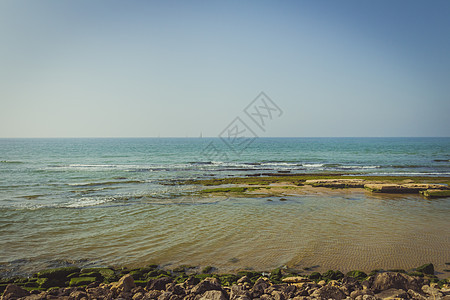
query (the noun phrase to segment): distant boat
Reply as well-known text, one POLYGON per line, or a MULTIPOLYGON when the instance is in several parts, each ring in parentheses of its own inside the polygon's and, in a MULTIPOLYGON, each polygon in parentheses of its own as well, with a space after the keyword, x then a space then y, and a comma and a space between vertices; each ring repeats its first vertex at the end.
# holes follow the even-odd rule
POLYGON ((200 134, 200 138, 202 138, 202 131, 200 134))

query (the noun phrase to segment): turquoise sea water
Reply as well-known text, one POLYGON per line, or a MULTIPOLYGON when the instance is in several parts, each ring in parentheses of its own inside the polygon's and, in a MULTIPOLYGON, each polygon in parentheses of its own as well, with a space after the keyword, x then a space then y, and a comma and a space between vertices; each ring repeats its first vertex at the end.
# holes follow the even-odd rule
POLYGON ((237 153, 219 138, 176 139, 162 138, 131 139, 0 139, 0 276, 32 272, 40 268, 70 264, 86 265, 141 265, 152 262, 170 265, 185 264, 214 265, 225 270, 244 268, 268 269, 286 264, 296 266, 320 265, 318 268, 367 269, 378 267, 407 268, 431 260, 438 266, 450 261, 449 247, 450 243, 450 199, 426 200, 418 196, 376 196, 361 192, 288 196, 286 202, 273 198, 200 198, 189 195, 199 187, 163 184, 175 179, 209 178, 256 174, 325 172, 386 175, 431 176, 450 176, 450 138, 258 138, 237 153), (213 144, 216 152, 226 155, 214 156, 208 149, 213 144))

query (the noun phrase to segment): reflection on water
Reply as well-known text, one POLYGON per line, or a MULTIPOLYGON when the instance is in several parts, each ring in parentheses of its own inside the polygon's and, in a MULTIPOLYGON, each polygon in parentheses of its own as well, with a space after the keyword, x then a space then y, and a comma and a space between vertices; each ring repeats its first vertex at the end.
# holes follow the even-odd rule
POLYGON ((300 268, 319 265, 317 270, 338 269, 345 271, 352 269, 361 269, 367 271, 377 268, 400 268, 407 269, 432 261, 438 269, 450 260, 450 199, 426 200, 417 196, 384 196, 368 194, 360 191, 333 195, 310 195, 285 197, 288 201, 282 201, 278 198, 230 198, 200 199, 188 198, 175 201, 171 199, 143 199, 133 202, 114 202, 91 206, 83 209, 67 208, 26 209, 20 210, 2 209, 0 223, 0 260, 3 271, 19 266, 21 271, 32 272, 45 266, 51 266, 55 260, 73 260, 80 264, 115 265, 139 266, 151 263, 173 266, 181 264, 202 265, 214 265, 224 272, 249 267, 259 270, 269 270, 284 264, 300 268))

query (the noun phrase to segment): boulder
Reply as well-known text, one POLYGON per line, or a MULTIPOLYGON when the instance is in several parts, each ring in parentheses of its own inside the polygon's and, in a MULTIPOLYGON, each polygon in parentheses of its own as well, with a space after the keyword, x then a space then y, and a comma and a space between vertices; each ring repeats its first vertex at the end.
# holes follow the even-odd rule
POLYGON ((173 294, 174 293, 170 292, 164 291, 166 292, 162 292, 162 294, 156 299, 161 300, 170 300, 173 295, 173 294))
POLYGON ((15 299, 28 296, 31 294, 29 292, 16 285, 12 284, 8 284, 5 289, 2 298, 1 296, 1 300, 15 299))
POLYGON ((96 282, 97 278, 95 277, 75 277, 70 280, 69 286, 79 286, 88 285, 92 283, 96 282))
POLYGON ((352 277, 357 279, 358 280, 365 280, 363 279, 367 278, 367 274, 364 272, 357 270, 353 270, 355 271, 351 271, 346 274, 347 277, 352 277))
POLYGON ((69 295, 69 299, 72 300, 78 300, 87 299, 88 297, 88 296, 85 292, 81 291, 74 291, 69 295))
POLYGON ((241 284, 246 283, 251 283, 251 281, 249 277, 247 276, 242 276, 241 278, 237 280, 238 285, 240 282, 241 284))
POLYGON ((202 294, 207 291, 215 290, 222 291, 222 288, 220 282, 215 278, 208 277, 203 280, 192 289, 191 292, 195 294, 202 294))
POLYGON ((282 282, 289 283, 295 283, 306 282, 311 281, 307 278, 299 276, 294 276, 296 277, 287 277, 282 279, 282 282))
POLYGON ((423 279, 416 277, 412 277, 405 274, 393 272, 385 272, 381 273, 377 273, 373 279, 371 287, 375 292, 378 292, 390 289, 401 289, 405 291, 411 289, 415 291, 420 291, 423 281, 423 279))
POLYGON ((250 299, 251 294, 250 293, 248 289, 246 289, 244 285, 237 285, 235 284, 231 286, 230 297, 231 300, 247 298, 250 299))
POLYGON ((439 298, 443 296, 443 295, 438 288, 429 286, 430 285, 425 285, 423 286, 422 287, 422 291, 427 294, 435 298, 439 298))
POLYGON ((344 274, 342 272, 338 271, 329 270, 321 275, 323 279, 334 280, 338 280, 343 278, 344 276, 344 274))
POLYGON ((149 280, 148 284, 147 285, 147 290, 165 290, 167 284, 172 282, 172 279, 169 277, 160 277, 162 278, 153 279, 149 280))
POLYGON ((224 294, 222 291, 216 290, 209 290, 202 294, 201 298, 198 299, 201 300, 226 300, 228 299, 224 294))
POLYGON ((353 290, 355 291, 351 292, 350 297, 353 299, 357 298, 357 297, 361 296, 361 298, 366 295, 374 296, 374 294, 371 290, 367 289, 361 289, 359 290, 353 290))
POLYGON ((426 198, 430 198, 428 199, 435 198, 441 198, 450 197, 450 190, 436 189, 427 189, 429 190, 421 191, 420 190, 420 194, 421 194, 426 198))
POLYGON ((325 285, 327 286, 322 287, 317 290, 316 290, 310 295, 314 298, 323 299, 332 299, 339 300, 344 299, 347 297, 346 296, 342 290, 336 286, 329 285, 325 285))
POLYGON ((130 274, 126 274, 117 282, 113 283, 111 289, 113 291, 116 293, 129 292, 135 287, 134 279, 133 278, 130 274))
POLYGON ((380 299, 408 299, 408 294, 405 290, 401 289, 398 289, 392 288, 387 290, 381 291, 382 292, 376 294, 375 296, 380 299))
POLYGON ((260 277, 255 283, 252 289, 251 290, 251 294, 253 298, 257 298, 264 294, 265 289, 267 289, 271 284, 268 278, 264 277, 260 277))
POLYGON ((76 273, 80 273, 81 269, 77 267, 65 267, 63 268, 47 269, 36 274, 38 278, 44 278, 57 279, 64 278, 64 279, 71 274, 76 273))
POLYGON ((422 274, 434 275, 434 265, 432 263, 428 263, 428 264, 423 265, 417 268, 416 271, 419 272, 424 273, 422 274))

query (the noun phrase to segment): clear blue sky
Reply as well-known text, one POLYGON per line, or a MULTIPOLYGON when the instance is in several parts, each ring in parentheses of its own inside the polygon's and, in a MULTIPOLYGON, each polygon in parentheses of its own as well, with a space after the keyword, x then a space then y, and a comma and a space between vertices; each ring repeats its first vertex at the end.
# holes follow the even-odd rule
POLYGON ((177 137, 216 136, 238 115, 245 121, 244 108, 263 90, 284 111, 283 115, 269 123, 265 132, 255 130, 259 136, 450 136, 450 1, 202 1, 44 1, 0 0, 0 137, 145 137, 160 136, 177 137))

